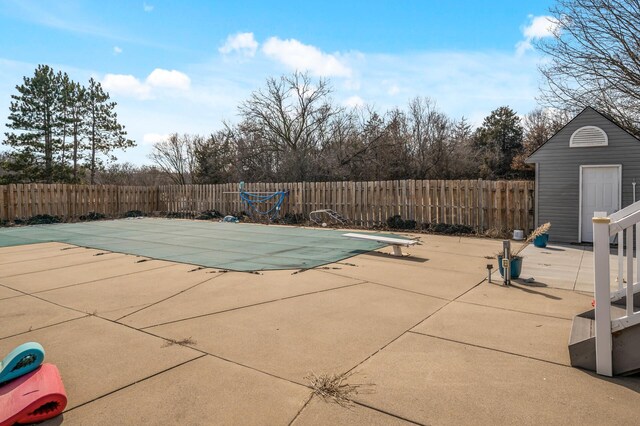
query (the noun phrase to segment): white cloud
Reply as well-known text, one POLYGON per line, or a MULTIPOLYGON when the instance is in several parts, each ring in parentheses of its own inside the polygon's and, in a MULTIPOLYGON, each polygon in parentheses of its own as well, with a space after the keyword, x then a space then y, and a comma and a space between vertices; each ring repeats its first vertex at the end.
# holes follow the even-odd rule
POLYGON ((523 32, 525 37, 531 39, 536 38, 540 38, 549 37, 553 36, 554 32, 558 25, 557 19, 551 16, 539 16, 535 17, 531 17, 531 22, 529 26, 525 27, 523 32))
POLYGON ((169 134, 149 133, 147 133, 143 135, 143 144, 147 145, 151 145, 155 143, 161 142, 166 140, 169 138, 169 134))
POLYGON ((157 93, 158 89, 171 89, 183 91, 188 91, 190 87, 191 81, 187 75, 181 72, 174 70, 167 70, 156 68, 147 77, 144 82, 132 75, 118 74, 106 74, 102 81, 103 87, 110 92, 126 97, 131 97, 143 100, 153 98, 153 95, 157 93))
POLYGON ((245 57, 253 57, 257 51, 258 43, 255 39, 253 33, 249 32, 241 33, 233 35, 229 35, 226 40, 225 44, 221 46, 218 50, 220 53, 225 55, 236 52, 245 57))
POLYGON ((148 99, 150 96, 150 90, 149 86, 142 82, 132 75, 116 74, 106 74, 102 81, 102 86, 109 92, 125 96, 129 96, 141 99, 148 99))
POLYGON ((119 46, 115 46, 114 45, 113 50, 114 55, 118 55, 122 53, 123 52, 122 48, 118 47, 119 46))
POLYGON ((344 100, 343 103, 345 106, 353 108, 362 106, 366 103, 365 102, 362 98, 356 95, 354 95, 344 100))
POLYGON ((531 50, 533 48, 532 41, 538 39, 552 37, 557 29, 560 22, 555 18, 551 16, 536 16, 530 15, 529 18, 530 21, 528 25, 523 28, 523 32, 524 40, 519 41, 516 45, 516 51, 518 55, 524 54, 527 50, 531 50))
POLYGON ((304 44, 297 40, 293 39, 282 40, 276 37, 270 37, 263 45, 262 50, 266 56, 283 64, 294 70, 307 71, 314 75, 322 77, 350 77, 352 73, 351 69, 340 61, 335 55, 324 53, 314 46, 304 44))
POLYGON ((157 68, 149 74, 146 80, 146 83, 155 87, 159 87, 183 90, 187 90, 190 88, 191 80, 186 74, 176 70, 166 70, 157 68))
POLYGON ((387 89, 387 93, 392 96, 393 96, 399 93, 400 91, 399 85, 393 84, 387 89))
POLYGON ((356 91, 360 90, 361 86, 361 82, 359 79, 355 78, 356 79, 352 78, 350 79, 346 79, 342 84, 342 88, 343 86, 345 90, 356 91))
POLYGON ((154 10, 154 6, 145 2, 143 2, 143 8, 144 12, 150 13, 151 12, 154 10))

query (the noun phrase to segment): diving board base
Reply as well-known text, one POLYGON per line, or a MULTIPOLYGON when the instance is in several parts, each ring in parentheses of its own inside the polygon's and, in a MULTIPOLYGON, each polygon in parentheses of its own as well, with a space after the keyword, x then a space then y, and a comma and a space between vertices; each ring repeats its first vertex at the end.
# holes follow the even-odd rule
POLYGON ((402 251, 402 250, 401 246, 397 245, 393 245, 393 251, 392 255, 395 256, 402 257, 405 255, 402 251))

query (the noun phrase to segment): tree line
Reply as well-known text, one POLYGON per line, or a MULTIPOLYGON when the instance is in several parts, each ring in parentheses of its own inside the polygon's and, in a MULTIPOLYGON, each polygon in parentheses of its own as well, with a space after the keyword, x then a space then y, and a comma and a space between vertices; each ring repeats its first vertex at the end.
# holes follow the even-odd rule
POLYGON ((115 109, 116 103, 111 101, 99 82, 90 77, 88 87, 71 80, 67 74, 60 71, 56 72, 48 65, 38 65, 32 77, 24 77, 22 84, 16 86, 17 94, 11 96, 7 128, 11 130, 5 134, 4 144, 12 148, 10 152, 3 154, 0 181, 5 183, 18 182, 48 182, 78 183, 84 181, 95 182, 96 174, 103 168, 106 161, 115 160, 112 154, 113 149, 125 149, 136 144, 127 138, 125 128, 118 121, 115 109))
POLYGON ((315 81, 302 72, 271 79, 238 105, 238 123, 222 123, 221 129, 208 135, 176 134, 154 145, 150 158, 153 165, 109 164, 113 150, 133 146, 115 112, 115 104, 93 78, 86 88, 44 65, 39 66, 33 77, 26 78, 12 98, 5 142, 12 150, 0 155, 0 182, 80 182, 125 184, 206 183, 244 181, 297 181, 482 178, 491 179, 532 178, 534 172, 525 162, 526 157, 555 133, 577 112, 586 106, 593 106, 634 135, 640 136, 640 60, 637 52, 640 40, 640 1, 598 0, 557 0, 551 11, 552 36, 533 40, 535 47, 546 56, 541 65, 540 108, 520 116, 508 106, 500 106, 490 113, 476 129, 464 118, 453 118, 440 111, 434 101, 425 97, 414 97, 405 107, 379 111, 370 106, 348 109, 332 103, 330 81, 321 79, 315 81))
POLYGON ((304 72, 268 79, 265 87, 256 91, 238 107, 239 123, 224 124, 223 129, 209 135, 174 134, 155 144, 150 158, 175 184, 250 181, 315 181, 421 179, 496 179, 533 178, 533 171, 523 160, 567 122, 569 114, 561 111, 536 109, 521 119, 509 106, 499 107, 486 117, 481 125, 474 130, 466 118, 453 119, 438 109, 436 103, 429 98, 419 97, 412 99, 404 109, 396 108, 380 113, 371 107, 343 108, 332 103, 330 82, 323 79, 313 80, 304 72))
POLYGON ((640 57, 637 52, 640 45, 640 0, 557 0, 550 10, 550 36, 532 40, 534 45, 546 58, 541 64, 540 108, 520 117, 508 106, 501 106, 489 114, 478 128, 473 129, 465 118, 453 119, 437 109, 435 103, 427 98, 414 97, 405 108, 379 112, 369 107, 352 110, 340 109, 330 102, 328 81, 311 82, 304 74, 269 79, 265 87, 255 92, 238 107, 240 122, 208 136, 174 134, 166 141, 156 145, 151 159, 175 182, 218 182, 244 180, 259 181, 335 180, 422 179, 486 178, 493 179, 530 178, 534 173, 523 160, 555 133, 576 113, 588 105, 594 107, 635 136, 640 138, 640 57))

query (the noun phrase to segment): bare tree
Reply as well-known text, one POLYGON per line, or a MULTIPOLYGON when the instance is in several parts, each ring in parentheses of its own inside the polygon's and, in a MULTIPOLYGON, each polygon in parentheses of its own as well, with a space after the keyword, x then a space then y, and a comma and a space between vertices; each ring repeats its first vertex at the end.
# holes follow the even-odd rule
POLYGON ((409 102, 408 111, 408 117, 411 134, 411 151, 414 161, 415 177, 419 179, 432 178, 442 178, 448 168, 448 157, 450 153, 450 148, 447 143, 449 139, 451 130, 451 122, 445 114, 437 110, 436 105, 430 98, 416 97, 409 102))
POLYGON ((230 126, 225 124, 225 128, 212 134, 201 142, 194 144, 194 178, 197 182, 214 184, 230 182, 235 179, 237 175, 236 164, 236 130, 230 126))
POLYGON ((450 179, 477 178, 479 175, 479 168, 481 153, 475 149, 473 135, 473 128, 464 116, 461 119, 453 123, 450 136, 449 146, 451 150, 446 177, 450 179))
POLYGON ((191 135, 185 134, 181 136, 176 133, 169 136, 166 140, 155 143, 149 157, 164 173, 168 175, 175 184, 184 185, 194 183, 193 181, 195 166, 195 149, 196 145, 203 143, 203 137, 196 135, 191 135))
POLYGON ((249 99, 238 107, 243 120, 242 126, 249 139, 260 142, 263 146, 276 154, 280 161, 280 168, 288 171, 289 179, 306 180, 313 171, 314 154, 327 136, 327 127, 331 118, 337 113, 337 109, 331 104, 329 97, 331 90, 326 80, 321 79, 314 83, 307 74, 297 72, 290 76, 284 76, 278 79, 268 78, 266 88, 253 92, 249 99))
POLYGON ((542 99, 549 105, 565 109, 578 110, 590 104, 611 116, 629 131, 640 135, 640 0, 558 0, 552 12, 557 22, 552 38, 539 40, 537 47, 551 58, 549 62, 541 67, 545 82, 542 99))
POLYGON ((95 178, 97 184, 112 185, 144 186, 167 185, 172 183, 171 179, 163 172, 156 167, 147 165, 137 166, 128 162, 122 163, 114 163, 97 171, 95 178))
POLYGON ((560 111, 553 109, 549 109, 537 108, 524 116, 522 120, 523 134, 523 151, 513 157, 511 168, 522 172, 527 177, 533 177, 534 166, 525 163, 526 158, 548 140, 570 120, 571 114, 567 111, 560 111))
POLYGON ((334 116, 330 122, 329 131, 330 137, 326 140, 321 149, 319 165, 324 173, 323 180, 365 180, 374 179, 379 176, 376 172, 379 166, 376 161, 376 152, 388 147, 389 135, 387 121, 370 106, 360 106, 347 111, 342 111, 334 116))

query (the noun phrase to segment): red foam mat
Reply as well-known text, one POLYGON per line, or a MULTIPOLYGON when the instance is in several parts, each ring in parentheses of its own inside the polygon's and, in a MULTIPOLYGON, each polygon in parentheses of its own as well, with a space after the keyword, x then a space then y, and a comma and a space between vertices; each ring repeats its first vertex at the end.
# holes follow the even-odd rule
POLYGON ((0 386, 0 426, 8 426, 18 423, 31 423, 40 422, 54 417, 62 413, 67 403, 67 397, 59 371, 55 365, 45 363, 35 370, 0 386))

